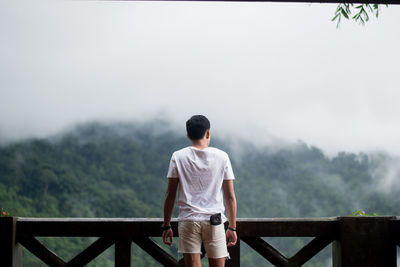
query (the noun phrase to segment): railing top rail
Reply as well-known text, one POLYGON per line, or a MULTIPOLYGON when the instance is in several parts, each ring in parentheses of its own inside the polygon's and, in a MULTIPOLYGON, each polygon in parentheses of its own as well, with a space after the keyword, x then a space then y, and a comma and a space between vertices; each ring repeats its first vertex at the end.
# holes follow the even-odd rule
POLYGON ((317 222, 315 221, 322 222, 327 222, 336 221, 341 217, 315 217, 303 218, 290 217, 286 218, 238 218, 237 221, 240 222, 317 222))
MULTIPOLYGON (((18 235, 49 236, 95 236, 99 237, 138 236, 161 236, 162 232, 160 226, 163 221, 161 218, 33 218, 19 217, 17 220, 18 235)), ((392 222, 394 231, 400 235, 400 217, 392 216, 372 217, 335 217, 313 218, 240 218, 237 220, 238 234, 241 236, 268 236, 272 237, 281 236, 336 236, 341 223, 344 221, 363 220, 363 221, 374 220, 380 221, 384 220, 392 222)), ((175 234, 177 234, 177 221, 175 218, 171 223, 175 234)))
MULTIPOLYGON (((47 218, 29 217, 17 217, 19 222, 163 222, 163 218, 88 218, 70 218, 72 217, 64 218, 50 218, 52 217, 47 218)), ((298 218, 292 217, 294 218, 237 218, 237 222, 312 222, 319 221, 317 222, 330 221, 336 221, 341 217, 318 217, 302 218, 298 218)), ((172 219, 172 222, 177 222, 177 219, 172 219)))
MULTIPOLYGON (((135 222, 163 222, 163 218, 135 218, 117 217, 109 218, 73 217, 49 217, 45 218, 41 217, 16 217, 19 222, 135 222)), ((302 218, 294 217, 270 218, 237 218, 237 221, 241 223, 246 222, 312 222, 326 222, 337 221, 345 218, 348 219, 383 219, 400 220, 400 216, 339 216, 337 217, 300 217, 302 218)), ((174 218, 172 222, 176 223, 178 219, 174 218)))
MULTIPOLYGON (((161 218, 26 218, 22 217, 17 219, 17 227, 19 235, 48 236, 97 236, 101 237, 116 236, 161 236, 162 232, 160 226, 163 221, 161 218)), ((237 220, 238 234, 242 236, 310 236, 335 235, 337 231, 338 217, 328 217, 326 218, 240 218, 237 220)), ((176 235, 177 221, 175 218, 171 223, 176 235)))
MULTIPOLYGON (((161 222, 164 220, 161 218, 117 218, 119 217, 111 218, 92 218, 88 217, 82 218, 73 218, 69 217, 63 218, 56 218, 50 217, 46 218, 30 217, 18 217, 18 222, 60 222, 64 223, 75 222, 87 222, 91 223, 104 222, 154 222, 161 222)), ((174 221, 178 221, 175 219, 171 220, 174 221)))

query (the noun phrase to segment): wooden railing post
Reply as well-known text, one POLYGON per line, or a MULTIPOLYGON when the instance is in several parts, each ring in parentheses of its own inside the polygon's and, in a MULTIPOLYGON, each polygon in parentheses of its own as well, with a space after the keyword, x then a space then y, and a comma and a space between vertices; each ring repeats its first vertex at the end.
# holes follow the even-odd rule
POLYGON ((397 265, 396 260, 397 248, 390 231, 390 221, 395 217, 340 217, 339 237, 338 240, 333 243, 333 267, 352 267, 356 266, 371 267, 381 266, 388 267, 396 267, 397 265))
POLYGON ((17 218, 13 217, 0 217, 0 250, 1 266, 10 267, 20 267, 22 259, 21 258, 22 254, 21 253, 21 249, 20 245, 16 241, 16 226, 17 218))
POLYGON ((131 267, 132 259, 132 251, 131 253, 132 247, 132 241, 130 240, 123 239, 121 240, 117 240, 115 244, 115 267, 131 267))
POLYGON ((225 266, 228 267, 240 267, 240 238, 238 238, 236 245, 227 249, 230 255, 230 259, 227 260, 225 266))

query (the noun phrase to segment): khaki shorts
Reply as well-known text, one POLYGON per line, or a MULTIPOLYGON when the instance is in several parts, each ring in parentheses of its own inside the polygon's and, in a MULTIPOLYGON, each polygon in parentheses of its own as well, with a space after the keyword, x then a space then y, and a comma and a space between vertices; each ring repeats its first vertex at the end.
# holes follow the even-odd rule
POLYGON ((229 254, 227 250, 225 230, 224 229, 224 224, 216 225, 212 225, 207 221, 179 221, 178 226, 179 240, 178 253, 182 253, 201 254, 201 244, 203 241, 206 252, 208 258, 222 258, 229 257, 229 254))

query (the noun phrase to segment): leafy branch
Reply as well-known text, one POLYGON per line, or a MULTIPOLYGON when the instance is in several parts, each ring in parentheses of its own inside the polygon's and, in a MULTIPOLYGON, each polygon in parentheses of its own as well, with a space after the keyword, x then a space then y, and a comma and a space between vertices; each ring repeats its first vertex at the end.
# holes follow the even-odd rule
POLYGON ((369 21, 371 15, 373 15, 377 18, 378 18, 380 11, 380 5, 378 4, 360 4, 355 6, 353 3, 340 3, 337 7, 335 14, 332 20, 337 22, 337 26, 338 28, 340 24, 343 16, 346 19, 350 19, 350 18, 358 22, 362 25, 366 25, 364 24, 369 21), (356 14, 354 15, 352 17, 352 14, 356 14))
POLYGON ((356 210, 352 212, 349 216, 378 216, 378 214, 374 212, 371 214, 369 214, 362 210, 356 210))
POLYGON ((7 211, 2 208, 0 210, 0 217, 5 217, 12 216, 12 213, 7 211))

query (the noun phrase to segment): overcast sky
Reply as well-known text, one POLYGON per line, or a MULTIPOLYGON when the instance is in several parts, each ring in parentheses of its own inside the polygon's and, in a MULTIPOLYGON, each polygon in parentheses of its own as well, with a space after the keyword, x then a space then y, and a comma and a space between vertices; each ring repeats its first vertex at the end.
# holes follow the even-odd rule
POLYGON ((234 129, 242 136, 261 143, 273 142, 278 139, 294 142, 298 140, 317 146, 330 153, 342 150, 355 152, 381 149, 400 156, 400 70, 400 6, 382 7, 381 17, 372 19, 364 28, 354 22, 344 21, 338 30, 331 20, 336 4, 315 4, 144 2, 1 0, 0 6, 0 139, 9 140, 31 136, 41 137, 56 133, 75 124, 91 120, 144 120, 154 118, 167 118, 181 126, 191 114, 206 114, 211 120, 213 129, 220 135, 234 129))

